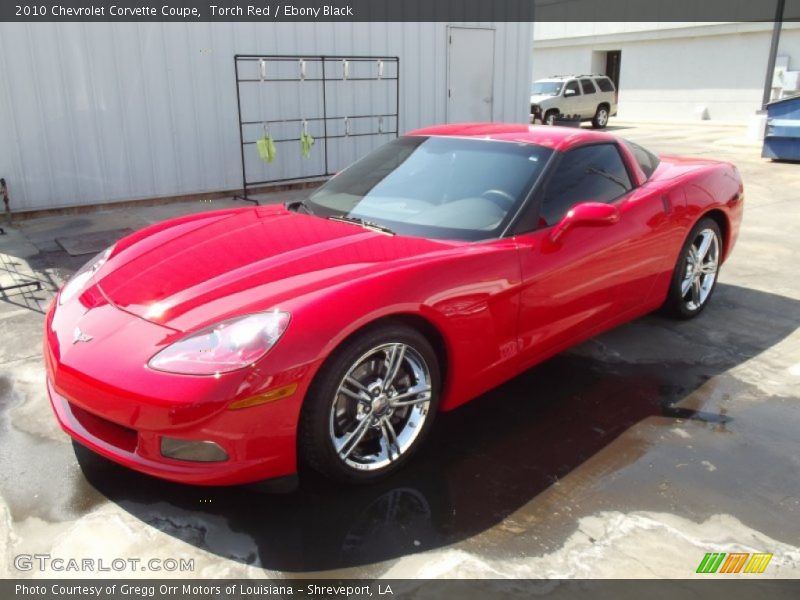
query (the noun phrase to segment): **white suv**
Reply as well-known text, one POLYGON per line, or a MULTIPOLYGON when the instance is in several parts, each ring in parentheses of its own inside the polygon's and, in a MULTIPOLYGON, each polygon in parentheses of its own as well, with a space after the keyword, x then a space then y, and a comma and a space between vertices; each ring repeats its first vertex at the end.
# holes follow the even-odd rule
POLYGON ((579 116, 581 121, 591 121, 594 128, 604 128, 608 123, 608 117, 617 115, 617 91, 610 78, 603 75, 580 75, 576 76, 557 76, 538 80, 532 84, 531 111, 534 122, 538 119, 544 123, 552 125, 559 116, 579 116))

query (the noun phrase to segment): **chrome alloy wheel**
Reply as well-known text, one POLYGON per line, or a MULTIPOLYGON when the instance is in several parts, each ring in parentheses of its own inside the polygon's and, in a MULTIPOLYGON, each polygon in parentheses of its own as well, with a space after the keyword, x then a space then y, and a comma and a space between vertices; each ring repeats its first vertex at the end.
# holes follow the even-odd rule
POLYGON ((383 468, 399 458, 411 447, 421 432, 428 417, 432 390, 430 369, 422 357, 412 346, 400 343, 389 343, 372 348, 355 361, 340 382, 330 411, 329 434, 339 458, 349 467, 370 471, 383 468))
POLYGON ((608 122, 609 116, 608 110, 604 108, 600 108, 597 112, 596 119, 597 125, 602 128, 606 126, 608 122))
POLYGON ((688 249, 685 262, 685 270, 681 284, 681 295, 688 310, 695 311, 702 307, 713 288, 719 267, 720 245, 717 234, 711 229, 702 229, 688 249))

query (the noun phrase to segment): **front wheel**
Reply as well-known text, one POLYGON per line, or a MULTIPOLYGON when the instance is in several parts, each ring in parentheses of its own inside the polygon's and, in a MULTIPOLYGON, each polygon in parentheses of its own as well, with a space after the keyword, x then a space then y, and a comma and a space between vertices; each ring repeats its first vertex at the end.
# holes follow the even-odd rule
POLYGON ((543 120, 543 124, 553 126, 560 113, 557 109, 551 109, 544 114, 543 120))
POLYGON ((674 271, 667 299, 663 308, 669 315, 683 319, 689 319, 700 313, 707 304, 715 288, 722 254, 722 236, 718 225, 713 219, 703 218, 695 226, 686 239, 674 271))
POLYGON ((438 405, 440 390, 440 372, 436 354, 427 339, 416 330, 398 323, 367 330, 353 338, 335 352, 322 368, 309 391, 300 424, 299 450, 302 460, 315 470, 332 479, 356 483, 373 481, 399 469, 416 451, 429 431, 438 405))

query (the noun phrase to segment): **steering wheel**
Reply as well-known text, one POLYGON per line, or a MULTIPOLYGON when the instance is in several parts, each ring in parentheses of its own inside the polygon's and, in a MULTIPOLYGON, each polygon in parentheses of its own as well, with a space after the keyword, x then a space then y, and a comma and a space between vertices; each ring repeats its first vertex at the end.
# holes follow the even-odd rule
POLYGON ((502 209, 507 211, 510 210, 516 200, 508 193, 499 189, 490 189, 485 191, 481 195, 481 197, 490 200, 496 204, 502 209))

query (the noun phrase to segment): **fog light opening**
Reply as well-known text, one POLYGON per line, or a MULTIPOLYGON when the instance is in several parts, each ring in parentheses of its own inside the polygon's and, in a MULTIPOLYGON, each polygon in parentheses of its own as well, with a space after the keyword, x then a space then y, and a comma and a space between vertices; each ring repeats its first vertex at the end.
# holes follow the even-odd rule
POLYGON ((173 459, 178 460, 194 462, 218 462, 227 460, 228 456, 224 449, 213 441, 207 441, 189 440, 166 437, 161 437, 160 449, 162 456, 173 459))

